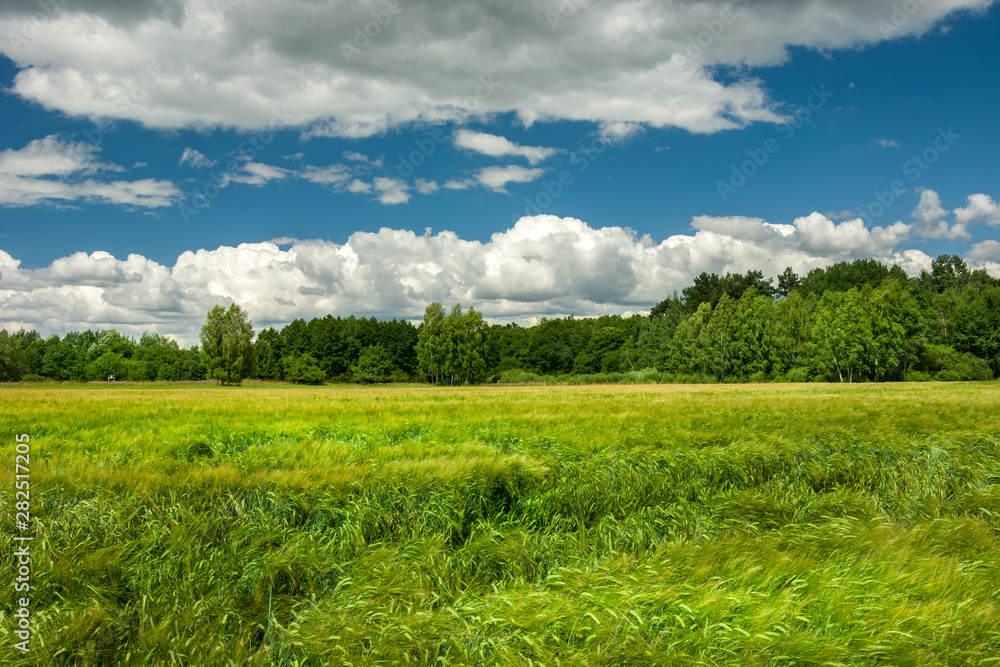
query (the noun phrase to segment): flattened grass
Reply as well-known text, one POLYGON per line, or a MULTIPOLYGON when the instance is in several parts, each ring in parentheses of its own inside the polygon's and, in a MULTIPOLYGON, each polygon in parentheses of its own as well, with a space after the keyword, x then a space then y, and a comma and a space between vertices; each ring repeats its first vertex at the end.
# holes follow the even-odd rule
MULTIPOLYGON (((36 517, 32 580, 33 642, 29 659, 12 648, 13 587, 2 597, 0 661, 6 664, 71 665, 873 665, 992 665, 1000 654, 1000 399, 996 383, 995 384, 821 385, 418 388, 190 387, 0 387, 2 437, 32 434, 32 511, 36 517)), ((13 514, 0 516, 0 571, 13 572, 13 514)), ((13 507, 12 468, 0 490, 0 503, 13 507)))

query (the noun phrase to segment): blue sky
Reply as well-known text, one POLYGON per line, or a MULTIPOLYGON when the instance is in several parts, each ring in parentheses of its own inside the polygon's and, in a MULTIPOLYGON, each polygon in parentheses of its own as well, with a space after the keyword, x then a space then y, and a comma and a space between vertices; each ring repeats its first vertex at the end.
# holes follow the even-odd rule
POLYGON ((569 0, 513 3, 297 2, 164 0, 119 6, 102 0, 24 1, 0 8, 0 208, 0 325, 53 332, 110 326, 135 333, 158 330, 191 344, 209 306, 234 301, 245 304, 259 326, 328 314, 418 317, 431 299, 473 305, 495 321, 531 321, 540 316, 641 312, 703 271, 808 269, 869 255, 916 273, 939 253, 956 253, 1000 276, 997 102, 1000 97, 1000 10, 989 0, 910 0, 906 2, 612 2, 569 0))

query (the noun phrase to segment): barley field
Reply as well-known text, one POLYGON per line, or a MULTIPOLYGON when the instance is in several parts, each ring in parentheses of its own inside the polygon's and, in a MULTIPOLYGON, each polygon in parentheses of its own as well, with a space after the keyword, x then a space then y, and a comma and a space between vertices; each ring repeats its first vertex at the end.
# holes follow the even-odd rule
POLYGON ((0 486, 0 577, 0 664, 54 666, 611 665, 1000 665, 1000 386, 995 383, 942 384, 499 387, 332 387, 172 385, 0 387, 4 463, 0 486), (16 650, 15 541, 14 442, 18 433, 31 435, 31 651, 16 650))

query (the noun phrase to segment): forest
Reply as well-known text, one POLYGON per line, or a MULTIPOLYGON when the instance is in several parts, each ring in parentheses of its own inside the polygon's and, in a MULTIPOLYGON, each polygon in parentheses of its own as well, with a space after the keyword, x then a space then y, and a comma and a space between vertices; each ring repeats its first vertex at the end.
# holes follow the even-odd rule
MULTIPOLYGON (((843 262, 799 276, 789 267, 774 282, 756 269, 743 274, 701 273, 691 285, 653 305, 649 315, 543 319, 534 326, 487 324, 479 312, 456 304, 447 314, 442 303, 429 304, 422 323, 346 316, 298 319, 279 329, 265 328, 253 338, 249 320, 244 321, 245 346, 226 377, 237 382, 245 378, 312 384, 327 382, 428 382, 436 384, 563 382, 719 382, 808 381, 863 382, 942 380, 990 380, 1000 375, 1000 282, 981 269, 972 271, 960 256, 941 255, 916 278, 872 259, 843 262)), ((205 336, 217 307, 202 332, 202 345, 184 349, 165 335, 146 333, 137 340, 112 329, 43 336, 36 331, 0 332, 0 381, 171 381, 222 378, 222 338, 215 343, 205 336)))

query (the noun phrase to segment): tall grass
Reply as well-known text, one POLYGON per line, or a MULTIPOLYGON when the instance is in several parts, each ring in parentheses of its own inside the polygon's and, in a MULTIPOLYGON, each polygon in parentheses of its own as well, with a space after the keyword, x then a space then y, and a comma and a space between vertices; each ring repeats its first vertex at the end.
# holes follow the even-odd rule
MULTIPOLYGON (((13 665, 988 665, 1000 663, 1000 401, 995 384, 920 385, 486 387, 482 388, 106 387, 2 388, 1 438, 32 434, 32 501, 35 523, 32 599, 34 642, 27 658, 12 646, 13 587, 0 596, 0 662, 13 665)), ((0 514, 0 572, 13 573, 13 512, 0 514)), ((12 462, 0 490, 3 507, 13 507, 12 462)))

